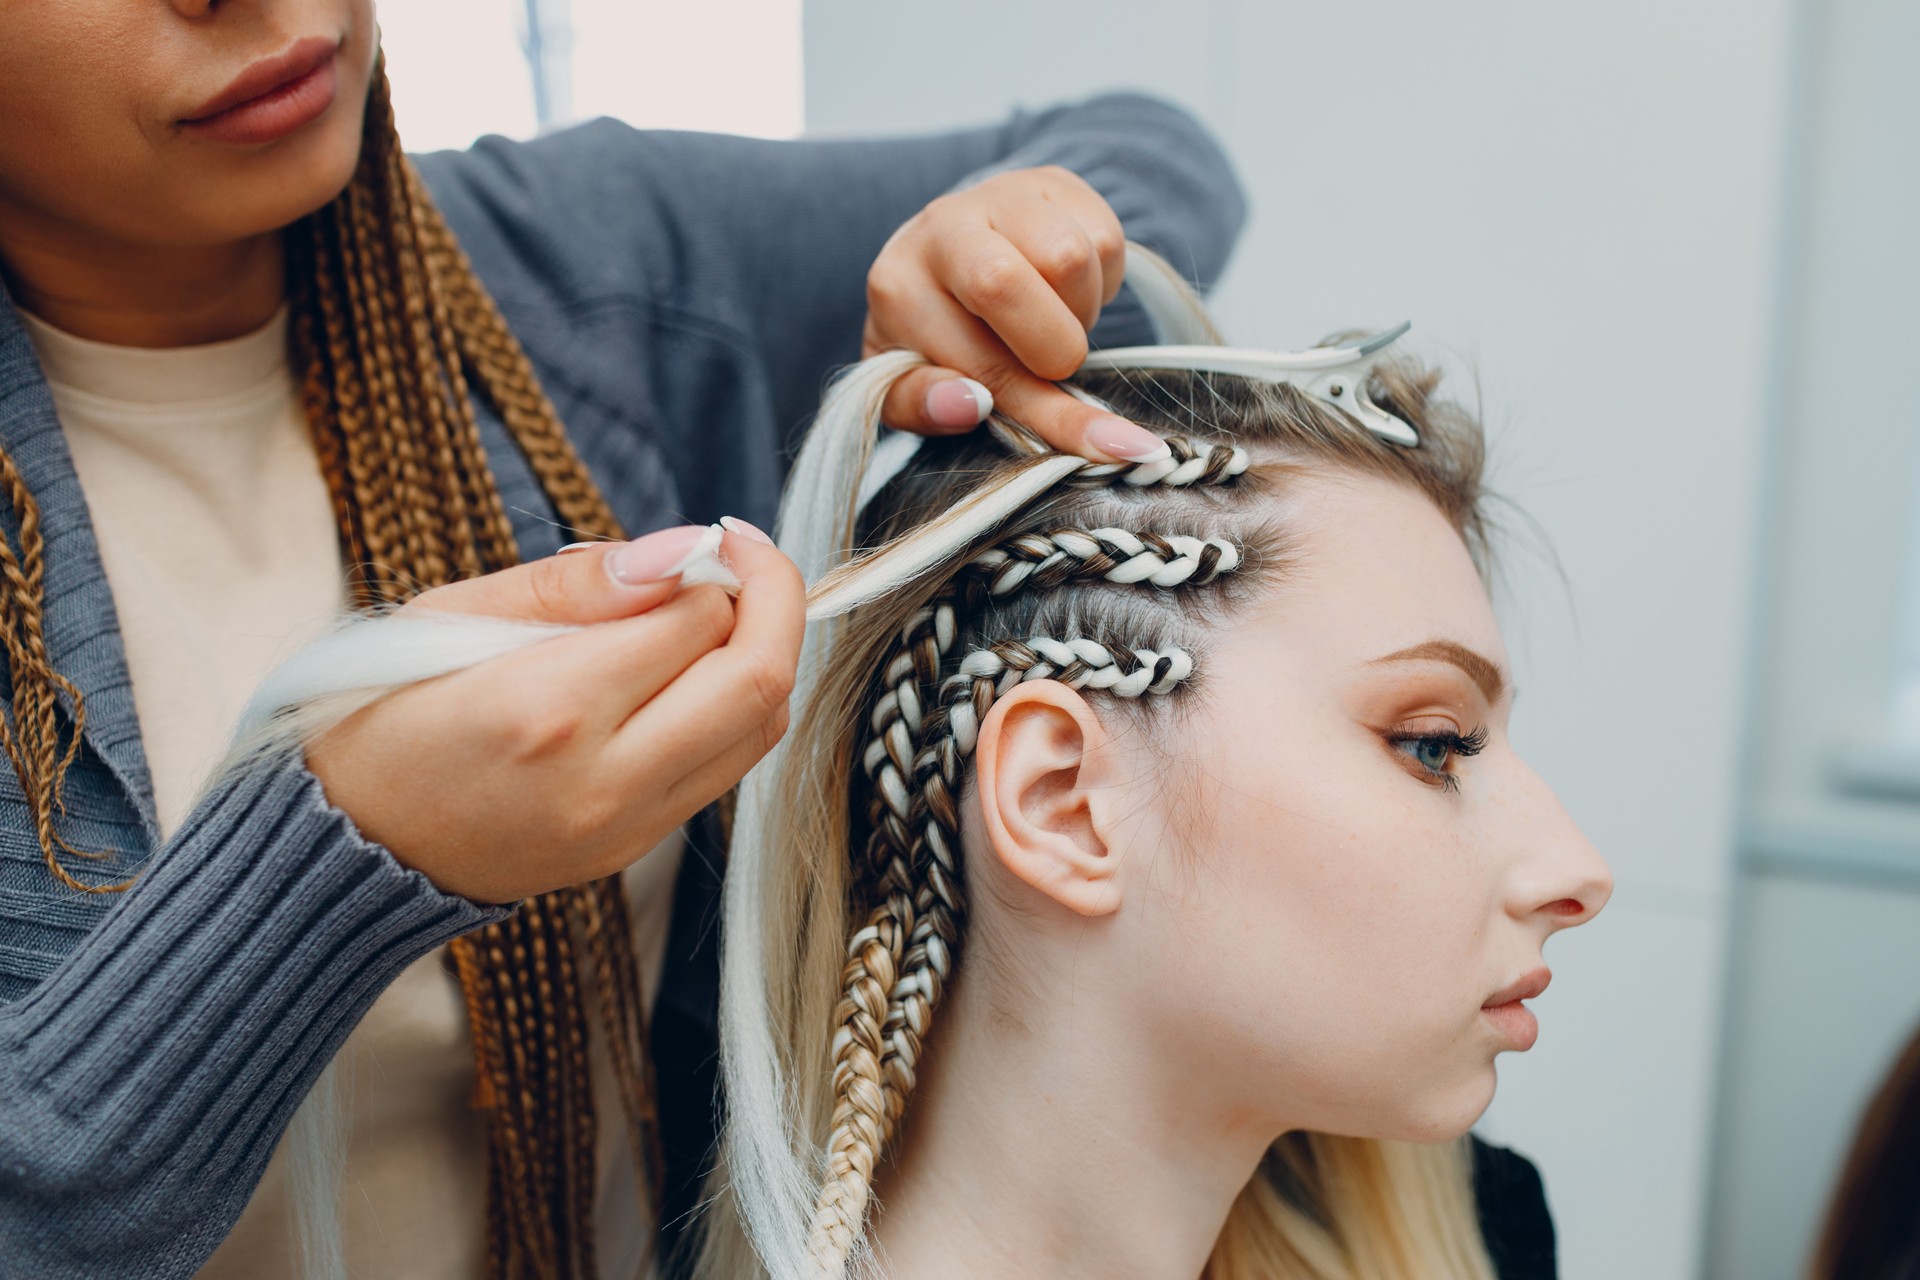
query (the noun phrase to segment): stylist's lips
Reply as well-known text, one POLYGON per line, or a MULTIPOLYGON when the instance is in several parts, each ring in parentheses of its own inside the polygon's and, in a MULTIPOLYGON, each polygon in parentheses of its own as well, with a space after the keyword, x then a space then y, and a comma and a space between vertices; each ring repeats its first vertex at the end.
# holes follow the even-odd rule
POLYGON ((300 40, 284 52, 252 63, 225 89, 180 121, 185 131, 209 140, 242 145, 273 143, 318 118, 333 103, 337 90, 336 57, 340 42, 322 37, 310 37, 300 40))
POLYGON ((1531 1048, 1538 1038, 1539 1030, 1534 1014, 1521 1002, 1544 993, 1551 980, 1551 971, 1543 967, 1530 972, 1489 998, 1482 1006, 1482 1014, 1508 1042, 1513 1049, 1524 1052, 1531 1048))

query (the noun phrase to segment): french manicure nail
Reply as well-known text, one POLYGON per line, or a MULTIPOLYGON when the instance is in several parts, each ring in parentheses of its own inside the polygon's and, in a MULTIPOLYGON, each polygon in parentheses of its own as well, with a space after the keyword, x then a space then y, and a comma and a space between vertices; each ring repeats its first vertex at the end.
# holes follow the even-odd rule
POLYGON ((595 540, 593 541, 581 541, 568 544, 558 549, 555 555, 563 555, 600 546, 606 545, 603 541, 595 540))
POLYGON ((1171 450, 1164 440, 1142 427, 1119 417, 1103 416, 1093 419, 1087 426, 1087 441, 1096 448, 1112 457, 1133 463, 1145 463, 1161 461, 1171 456, 1171 450))
POLYGON ((931 386, 925 395, 925 409, 928 419, 939 426, 957 428, 977 426, 991 414, 994 402, 991 390, 969 377, 942 379, 931 386))
POLYGON ((707 526, 689 525, 655 532, 620 546, 604 559, 608 574, 617 585, 637 586, 675 576, 681 561, 707 531, 707 526))
POLYGON ((770 546, 775 545, 773 539, 761 530, 750 523, 733 516, 722 516, 719 523, 728 531, 757 542, 770 546))

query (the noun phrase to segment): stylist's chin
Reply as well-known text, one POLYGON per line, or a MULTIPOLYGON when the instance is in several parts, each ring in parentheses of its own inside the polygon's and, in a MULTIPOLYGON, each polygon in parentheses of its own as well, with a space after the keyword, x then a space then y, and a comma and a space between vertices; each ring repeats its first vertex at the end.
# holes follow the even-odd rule
POLYGON ((225 251, 288 226, 330 202, 347 186, 357 163, 379 38, 371 0, 293 0, 222 7, 215 22, 210 0, 130 3, 126 0, 60 0, 59 5, 7 7, 0 54, 0 225, 9 255, 32 254, 37 243, 52 247, 78 233, 132 250, 195 248, 225 251))
POLYGON ((299 0, 292 4, 266 8, 256 36, 241 47, 184 51, 191 72, 182 74, 166 100, 168 162, 222 194, 218 202, 185 200, 185 221, 214 240, 276 230, 327 204, 349 183, 360 153, 365 106, 378 53, 371 0, 299 0))

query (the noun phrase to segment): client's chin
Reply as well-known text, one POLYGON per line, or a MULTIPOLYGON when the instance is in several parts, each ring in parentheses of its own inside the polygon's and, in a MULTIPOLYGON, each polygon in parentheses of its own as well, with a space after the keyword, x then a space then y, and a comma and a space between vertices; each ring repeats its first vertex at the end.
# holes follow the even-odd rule
POLYGON ((1467 1134, 1488 1108, 1494 1096, 1497 1081, 1494 1063, 1490 1060, 1479 1070, 1424 1091, 1418 1098, 1400 1098, 1395 1105, 1383 1108, 1378 1124, 1347 1136, 1413 1143, 1434 1144, 1453 1141, 1467 1134))

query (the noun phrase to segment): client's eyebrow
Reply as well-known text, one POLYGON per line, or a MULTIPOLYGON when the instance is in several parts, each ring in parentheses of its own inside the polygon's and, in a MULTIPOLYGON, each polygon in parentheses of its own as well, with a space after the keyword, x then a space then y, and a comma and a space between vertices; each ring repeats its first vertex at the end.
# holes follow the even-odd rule
POLYGON ((1508 682, 1498 666, 1480 654, 1452 640, 1436 639, 1403 649, 1374 660, 1373 665, 1413 661, 1436 661, 1451 664, 1461 669, 1479 686, 1489 703, 1498 703, 1507 692, 1508 682))

